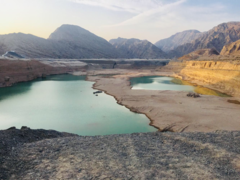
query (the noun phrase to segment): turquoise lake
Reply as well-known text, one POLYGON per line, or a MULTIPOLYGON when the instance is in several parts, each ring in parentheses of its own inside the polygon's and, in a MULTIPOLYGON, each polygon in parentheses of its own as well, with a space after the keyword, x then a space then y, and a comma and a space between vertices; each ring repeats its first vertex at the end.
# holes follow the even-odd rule
POLYGON ((85 76, 61 75, 50 76, 43 80, 38 80, 16 84, 12 87, 0 88, 0 130, 6 129, 12 126, 19 128, 22 126, 27 126, 33 129, 50 129, 59 131, 91 136, 96 135, 123 134, 139 132, 154 132, 158 130, 149 125, 150 121, 145 115, 133 113, 123 106, 118 105, 113 97, 103 93, 96 96, 92 94, 97 90, 92 89, 93 82, 85 81, 85 76))

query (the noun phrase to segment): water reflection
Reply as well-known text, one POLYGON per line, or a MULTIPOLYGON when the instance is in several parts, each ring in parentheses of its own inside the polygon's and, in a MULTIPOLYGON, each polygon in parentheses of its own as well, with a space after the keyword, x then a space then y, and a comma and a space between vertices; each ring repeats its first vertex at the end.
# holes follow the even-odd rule
POLYGON ((18 83, 18 85, 15 85, 15 88, 10 87, 6 87, 0 88, 0 101, 1 101, 9 97, 11 97, 26 93, 31 89, 32 81, 31 83, 29 82, 27 83, 18 83))

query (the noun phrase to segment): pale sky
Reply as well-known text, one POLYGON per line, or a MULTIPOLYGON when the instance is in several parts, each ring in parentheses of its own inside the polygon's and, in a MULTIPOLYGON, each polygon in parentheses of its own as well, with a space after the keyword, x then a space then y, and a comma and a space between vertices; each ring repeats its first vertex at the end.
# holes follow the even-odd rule
POLYGON ((19 32, 36 35, 40 37, 47 38, 57 28, 63 24, 71 24, 80 26, 99 36, 108 40, 119 37, 130 38, 146 39, 154 43, 159 40, 170 36, 181 31, 191 29, 196 29, 202 31, 206 31, 219 24, 224 22, 235 21, 240 21, 240 0, 0 0, 0 20, 1 24, 0 29, 0 34, 5 34, 19 32))

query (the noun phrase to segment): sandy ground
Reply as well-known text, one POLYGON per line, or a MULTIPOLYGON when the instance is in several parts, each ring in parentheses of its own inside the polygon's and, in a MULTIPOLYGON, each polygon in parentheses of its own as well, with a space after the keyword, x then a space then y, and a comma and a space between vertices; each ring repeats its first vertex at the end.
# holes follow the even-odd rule
POLYGON ((235 98, 227 98, 212 96, 202 95, 201 98, 191 98, 186 96, 187 92, 175 91, 143 90, 131 90, 129 79, 130 77, 154 75, 174 76, 173 74, 168 72, 159 72, 147 70, 104 70, 100 71, 92 71, 88 72, 88 80, 96 82, 94 85, 94 89, 103 90, 108 94, 114 96, 118 103, 126 107, 135 112, 145 114, 151 121, 151 125, 161 130, 169 126, 173 126, 172 130, 179 132, 183 130, 187 132, 210 132, 218 130, 240 130, 240 105, 234 104, 227 102, 230 99, 237 99, 235 98), (95 76, 98 74, 116 74, 113 76, 95 76))

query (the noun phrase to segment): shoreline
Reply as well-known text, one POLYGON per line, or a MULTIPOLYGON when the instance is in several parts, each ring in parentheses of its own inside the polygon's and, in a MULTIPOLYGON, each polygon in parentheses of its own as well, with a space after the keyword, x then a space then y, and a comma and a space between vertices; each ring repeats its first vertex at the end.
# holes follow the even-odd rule
POLYGON ((68 74, 79 75, 86 75, 86 81, 90 81, 94 82, 91 88, 103 91, 108 95, 113 96, 118 105, 124 106, 132 112, 145 115, 150 120, 149 125, 155 128, 159 131, 182 132, 182 131, 193 132, 211 132, 217 130, 226 130, 230 131, 235 130, 240 130, 239 122, 236 118, 240 115, 237 111, 240 105, 229 102, 236 99, 236 97, 216 97, 204 95, 200 98, 194 99, 186 97, 186 92, 176 91, 142 90, 132 90, 132 88, 129 80, 133 77, 152 76, 163 76, 176 78, 174 72, 162 72, 151 70, 141 70, 117 69, 112 70, 108 70, 80 71, 71 72, 68 74), (233 123, 226 124, 224 121, 230 117, 232 117, 231 120, 233 123), (106 76, 99 76, 99 74, 106 74, 106 76), (205 123, 201 124, 202 119, 205 123), (118 90, 122 88, 123 92, 118 90), (208 121, 210 122, 210 128, 209 126, 208 121), (118 86, 119 88, 114 87, 114 86, 118 86), (117 85, 115 82, 116 79, 117 85))
MULTIPOLYGON (((94 78, 89 73, 86 80, 94 82, 92 89, 100 90, 113 97, 119 105, 124 106, 134 113, 144 114, 150 121, 149 125, 152 126, 160 131, 164 130, 174 132, 181 132, 185 131, 190 132, 210 132, 218 130, 240 130, 240 126, 235 124, 238 122, 236 118, 240 114, 236 111, 239 105, 227 102, 235 97, 223 97, 204 95, 200 98, 194 99, 186 97, 186 92, 172 92, 168 91, 146 90, 132 90, 129 79, 133 77, 152 76, 161 76, 174 77, 173 73, 169 74, 169 72, 155 72, 145 71, 141 72, 137 71, 128 71, 124 74, 119 75, 115 75, 112 77, 106 77, 96 76, 96 70, 94 78), (175 115, 175 111, 172 113, 168 112, 166 117, 159 115, 153 115, 152 111, 158 113, 158 109, 162 108, 166 111, 166 107, 163 106, 161 102, 163 96, 162 94, 166 94, 166 96, 176 96, 176 98, 170 98, 169 101, 175 101, 178 99, 181 101, 186 100, 187 103, 183 103, 181 102, 178 104, 186 104, 184 109, 188 110, 183 112, 178 112, 179 115, 175 115), (160 102, 154 105, 156 107, 146 107, 144 104, 145 99, 134 96, 134 92, 136 92, 144 97, 146 94, 146 101, 150 101, 154 97, 158 97, 158 94, 161 94, 160 98, 159 97, 160 102), (191 113, 190 109, 194 106, 198 107, 195 103, 195 106, 192 101, 197 101, 201 104, 202 108, 200 112, 199 120, 194 120, 193 116, 198 116, 197 114, 191 113), (227 125, 224 121, 222 114, 228 119, 226 113, 232 114, 236 114, 233 119, 235 126, 231 125, 227 125), (210 114, 216 114, 207 117, 211 122, 208 124, 205 119, 205 111, 210 114), (117 89, 114 90, 114 86, 118 86, 124 89, 125 94, 121 92, 117 89), (229 108, 224 112, 219 112, 219 107, 224 108, 229 108), (211 108, 203 108, 210 103, 211 108), (168 119, 171 115, 169 123, 166 123, 166 119, 168 119), (217 102, 208 103, 211 99, 217 102), (121 82, 118 84, 113 82, 116 80, 121 82), (201 118, 205 122, 201 125, 201 118), (173 121, 174 117, 181 120, 174 120, 173 121), (219 123, 224 125, 215 125, 219 123), (135 105, 132 101, 136 101, 135 105), (125 100, 126 99, 132 99, 133 100, 125 100), (190 102, 192 105, 188 105, 190 102), (165 122, 160 122, 163 120, 165 122)), ((169 108, 175 110, 171 103, 168 103, 169 108)), ((104 73, 110 74, 109 71, 104 73)), ((167 101, 165 97, 165 101, 167 101)))
MULTIPOLYGON (((96 83, 98 82, 89 80, 87 74, 86 81, 90 81, 95 83, 93 85, 92 87, 93 89, 102 91, 106 94, 111 96, 115 99, 117 104, 125 107, 131 111, 131 112, 144 115, 148 118, 150 122, 149 125, 155 128, 160 132, 164 130, 164 129, 165 128, 161 129, 157 126, 154 125, 154 120, 149 117, 147 113, 143 113, 135 110, 133 108, 126 106, 128 105, 123 105, 118 98, 114 95, 107 92, 107 90, 100 89, 96 87, 96 83)), ((131 78, 133 77, 128 77, 127 80, 128 80, 130 89, 132 90, 130 79, 131 78)), ((151 75, 140 75, 138 76, 133 76, 136 77, 140 77, 149 76, 153 76, 151 75)), ((169 129, 168 129, 165 131, 174 132, 173 130, 169 129)), ((95 74, 95 76, 100 76, 97 74, 95 74)), ((168 77, 172 77, 173 76, 169 76, 165 75, 168 77)), ((159 76, 161 75, 157 75, 155 76, 159 76)), ((91 75, 89 75, 89 76, 93 76, 91 75)), ((119 75, 121 75, 120 73, 119 75)))
MULTIPOLYGON (((150 117, 149 118, 147 114, 140 112, 136 111, 129 107, 120 103, 120 102, 117 98, 117 97, 109 93, 105 90, 96 88, 96 86, 95 88, 96 83, 95 81, 92 87, 92 88, 96 90, 100 90, 104 92, 106 94, 113 97, 116 101, 117 104, 121 106, 123 106, 130 110, 130 111, 134 113, 141 114, 145 115, 150 121, 149 125, 155 128, 159 131, 161 132, 161 129, 153 124, 154 119, 153 121, 150 117)), ((88 79, 87 81, 89 81, 88 79)))
MULTIPOLYGON (((131 112, 144 115, 147 117, 150 122, 149 125, 155 128, 160 132, 164 131, 164 127, 162 130, 160 127, 154 125, 154 120, 149 117, 147 113, 140 112, 126 105, 123 105, 118 98, 114 95, 107 92, 107 90, 97 88, 96 85, 97 81, 92 81, 88 79, 88 77, 87 75, 86 81, 90 81, 95 83, 93 85, 92 87, 93 89, 102 91, 106 94, 111 96, 115 99, 117 104, 121 106, 123 106, 130 110, 131 112)), ((128 80, 130 89, 132 90, 131 81, 130 83, 130 78, 134 78, 132 77, 128 77, 127 80, 128 80)), ((136 77, 140 77, 151 76, 153 75, 141 75, 137 76, 133 76, 136 77)), ((171 129, 166 129, 166 131, 172 132, 176 132, 170 128, 171 129)), ((174 77, 172 76, 165 76, 168 77, 174 77)), ((94 75, 97 76, 99 75, 94 75)), ((183 128, 184 129, 187 127, 183 128)), ((156 76, 158 76, 157 74, 156 76)))
MULTIPOLYGON (((117 104, 125 107, 131 111, 131 112, 144 115, 147 117, 150 122, 149 125, 157 129, 159 133, 160 132, 164 131, 165 128, 162 128, 162 129, 159 127, 154 125, 154 120, 151 118, 150 117, 147 113, 140 112, 126 105, 122 105, 124 104, 120 103, 120 100, 114 95, 107 92, 107 90, 104 90, 96 87, 96 83, 97 83, 96 81, 92 81, 90 82, 94 82, 93 86, 92 87, 93 89, 102 91, 106 94, 111 96, 115 99, 117 104)), ((175 131, 170 128, 171 129, 166 129, 166 131, 171 132, 177 132, 179 131, 175 131)), ((180 132, 184 132, 182 131, 187 128, 187 126, 183 128, 180 132)), ((90 81, 91 80, 86 79, 86 81, 90 81)), ((136 76, 139 77, 145 77, 143 76, 136 76)), ((128 82, 129 80, 131 78, 128 78, 128 82)), ((172 76, 167 76, 170 77, 172 76)))

